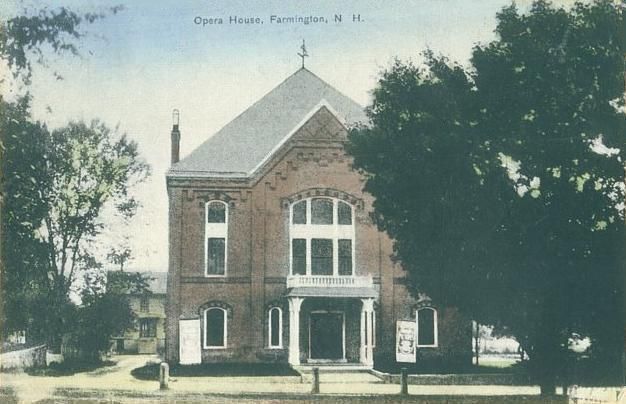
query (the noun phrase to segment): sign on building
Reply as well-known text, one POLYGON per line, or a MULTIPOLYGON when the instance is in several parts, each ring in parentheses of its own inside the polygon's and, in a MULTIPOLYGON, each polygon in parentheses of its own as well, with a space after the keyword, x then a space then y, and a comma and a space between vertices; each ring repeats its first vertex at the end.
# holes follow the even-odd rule
POLYGON ((179 322, 179 358, 180 364, 197 364, 201 363, 201 340, 200 319, 180 319, 179 322))
POLYGON ((416 363, 416 323, 412 321, 397 321, 396 330, 396 362, 403 362, 416 363))

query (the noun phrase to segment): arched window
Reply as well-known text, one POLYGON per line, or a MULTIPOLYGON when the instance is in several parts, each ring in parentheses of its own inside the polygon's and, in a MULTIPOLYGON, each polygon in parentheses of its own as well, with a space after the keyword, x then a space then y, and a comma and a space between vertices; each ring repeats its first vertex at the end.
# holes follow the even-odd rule
POLYGON ((227 344, 227 314, 226 310, 220 307, 210 307, 204 311, 204 348, 226 348, 227 344))
POLYGON ((227 242, 228 208, 227 203, 220 201, 211 201, 206 203, 205 208, 205 276, 225 276, 227 267, 227 242))
POLYGON ((268 340, 270 348, 282 348, 282 309, 278 307, 272 307, 268 313, 268 340))
POLYGON ((354 259, 354 239, 353 210, 352 206, 341 200, 325 197, 314 197, 299 201, 291 205, 290 230, 291 275, 322 275, 345 276, 353 275, 354 259))
POLYGON ((417 347, 436 347, 438 343, 437 326, 437 313, 435 309, 430 307, 425 307, 417 310, 416 314, 417 332, 417 347))

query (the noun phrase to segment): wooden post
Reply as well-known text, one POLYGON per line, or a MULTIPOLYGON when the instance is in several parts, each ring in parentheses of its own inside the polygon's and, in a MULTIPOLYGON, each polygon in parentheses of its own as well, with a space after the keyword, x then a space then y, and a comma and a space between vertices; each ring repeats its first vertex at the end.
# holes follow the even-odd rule
POLYGON ((479 367, 479 360, 480 340, 480 326, 477 320, 476 322, 475 320, 475 365, 479 367))
POLYGON ((159 375, 160 387, 161 390, 165 390, 168 389, 169 375, 169 367, 168 363, 164 362, 163 361, 160 365, 160 371, 159 375))
POLYGON ((400 393, 403 397, 408 395, 408 372, 407 368, 401 368, 401 389, 400 393))
POLYGON ((320 390, 319 372, 319 368, 314 366, 313 371, 312 388, 311 393, 314 394, 319 394, 320 390))

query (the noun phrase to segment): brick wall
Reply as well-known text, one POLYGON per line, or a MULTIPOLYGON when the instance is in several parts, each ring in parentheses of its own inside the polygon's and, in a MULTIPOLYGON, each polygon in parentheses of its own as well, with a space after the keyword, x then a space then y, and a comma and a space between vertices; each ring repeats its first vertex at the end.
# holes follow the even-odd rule
MULTIPOLYGON (((267 311, 269 302, 283 302, 283 347, 288 345, 288 308, 284 297, 286 290, 285 283, 289 270, 289 206, 292 201, 320 193, 347 199, 355 211, 355 275, 372 275, 380 294, 377 305, 378 354, 393 355, 396 319, 415 318, 409 314, 416 302, 407 291, 401 280, 404 275, 402 268, 391 261, 392 243, 386 235, 378 231, 371 221, 372 197, 362 191, 364 179, 351 169, 351 161, 342 148, 347 132, 326 109, 322 109, 294 135, 256 175, 248 180, 200 179, 168 179, 170 234, 169 244, 170 248, 167 318, 167 360, 178 360, 178 318, 202 315, 198 307, 209 301, 222 301, 234 308, 228 327, 228 348, 221 350, 202 350, 203 361, 243 361, 284 360, 285 352, 267 350, 267 311), (204 278, 204 207, 206 202, 214 199, 225 200, 228 204, 227 276, 223 278, 204 278)), ((448 328, 465 327, 465 319, 461 321, 448 311, 442 310, 439 325, 442 351, 454 351, 448 344, 457 344, 458 340, 448 336, 448 328)), ((462 349, 471 353, 471 331, 462 349)))

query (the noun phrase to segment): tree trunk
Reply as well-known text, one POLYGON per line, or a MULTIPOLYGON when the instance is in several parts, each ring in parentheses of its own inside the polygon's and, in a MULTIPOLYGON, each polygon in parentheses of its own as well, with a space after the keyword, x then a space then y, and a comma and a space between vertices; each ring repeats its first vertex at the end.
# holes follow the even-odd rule
POLYGON ((548 323, 539 329, 542 334, 538 339, 533 350, 533 355, 530 359, 532 363, 531 367, 540 387, 541 395, 556 395, 557 375, 564 359, 559 342, 558 331, 548 323))
POLYGON ((556 395, 556 378, 552 377, 553 378, 546 378, 540 382, 540 394, 543 396, 552 395, 556 395))

